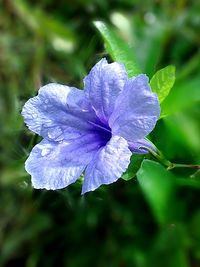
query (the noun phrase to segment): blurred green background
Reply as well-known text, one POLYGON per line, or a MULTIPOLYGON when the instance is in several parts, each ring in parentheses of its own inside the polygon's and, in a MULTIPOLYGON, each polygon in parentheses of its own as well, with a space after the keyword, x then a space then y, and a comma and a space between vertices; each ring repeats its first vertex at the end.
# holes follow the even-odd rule
POLYGON ((127 182, 121 179, 113 185, 105 186, 84 196, 80 195, 81 183, 77 182, 65 189, 56 191, 33 190, 28 176, 24 169, 24 162, 33 146, 40 140, 24 126, 20 112, 25 101, 36 94, 41 85, 51 82, 58 82, 82 88, 82 79, 93 65, 104 56, 111 58, 106 53, 102 39, 92 22, 96 20, 102 20, 115 27, 116 32, 133 50, 143 72, 152 77, 155 71, 169 64, 176 65, 176 83, 169 95, 162 105, 167 116, 159 120, 150 138, 169 160, 179 163, 199 164, 200 158, 200 2, 195 0, 160 0, 155 1, 147 0, 84 0, 65 1, 41 0, 0 0, 0 176, 0 267, 13 267, 17 266, 34 267, 80 267, 94 266, 129 267, 200 267, 200 173, 192 169, 175 169, 169 174, 173 176, 170 186, 171 190, 165 180, 165 170, 160 166, 153 171, 153 177, 158 177, 159 183, 152 187, 152 194, 142 191, 135 177, 127 182), (179 182, 174 182, 173 178, 179 182))

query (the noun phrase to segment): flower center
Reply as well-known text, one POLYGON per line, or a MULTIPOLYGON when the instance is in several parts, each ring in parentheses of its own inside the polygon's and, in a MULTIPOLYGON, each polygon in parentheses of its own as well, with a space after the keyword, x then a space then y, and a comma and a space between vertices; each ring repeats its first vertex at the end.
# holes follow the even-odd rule
POLYGON ((94 122, 89 121, 89 123, 93 126, 93 130, 97 136, 99 143, 101 146, 105 146, 107 142, 111 139, 112 135, 111 129, 108 124, 103 122, 98 119, 94 122))

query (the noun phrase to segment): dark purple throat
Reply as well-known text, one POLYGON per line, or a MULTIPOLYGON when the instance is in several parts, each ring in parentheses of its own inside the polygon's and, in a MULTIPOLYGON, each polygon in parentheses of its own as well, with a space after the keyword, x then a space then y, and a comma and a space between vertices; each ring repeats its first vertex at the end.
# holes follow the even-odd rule
POLYGON ((89 123, 90 123, 92 127, 93 125, 92 130, 95 134, 101 146, 105 146, 107 142, 111 139, 112 135, 111 129, 108 124, 109 123, 105 123, 100 120, 101 119, 96 119, 96 121, 94 122, 89 121, 89 123))

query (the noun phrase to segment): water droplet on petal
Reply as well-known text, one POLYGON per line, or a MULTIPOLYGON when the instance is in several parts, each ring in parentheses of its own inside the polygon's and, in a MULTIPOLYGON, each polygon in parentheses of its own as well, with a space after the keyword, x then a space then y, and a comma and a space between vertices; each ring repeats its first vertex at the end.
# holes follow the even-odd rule
POLYGON ((48 98, 47 100, 46 98, 44 101, 45 104, 48 104, 49 102, 48 98))
POLYGON ((54 128, 51 128, 48 132, 48 137, 53 140, 56 141, 62 141, 63 139, 63 133, 62 129, 58 126, 54 128))
POLYGON ((49 148, 44 148, 43 150, 42 148, 41 155, 42 156, 47 156, 51 151, 51 149, 49 148))
POLYGON ((33 116, 32 117, 35 119, 39 116, 35 113, 31 115, 33 116))

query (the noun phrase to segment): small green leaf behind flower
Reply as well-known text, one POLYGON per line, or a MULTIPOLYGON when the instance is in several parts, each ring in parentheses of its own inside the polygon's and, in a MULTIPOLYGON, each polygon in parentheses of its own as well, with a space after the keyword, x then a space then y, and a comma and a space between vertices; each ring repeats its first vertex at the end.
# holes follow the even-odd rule
POLYGON ((164 102, 163 101, 168 95, 170 91, 174 84, 175 80, 175 67, 171 65, 168 66, 160 70, 155 73, 150 81, 151 89, 152 87, 153 92, 157 93, 160 103, 164 102))
POLYGON ((121 38, 118 36, 112 27, 101 21, 95 21, 94 24, 97 29, 100 33, 104 40, 106 50, 113 60, 124 64, 128 73, 129 77, 142 73, 138 65, 135 54, 134 55, 134 50, 129 47, 127 43, 121 38))

